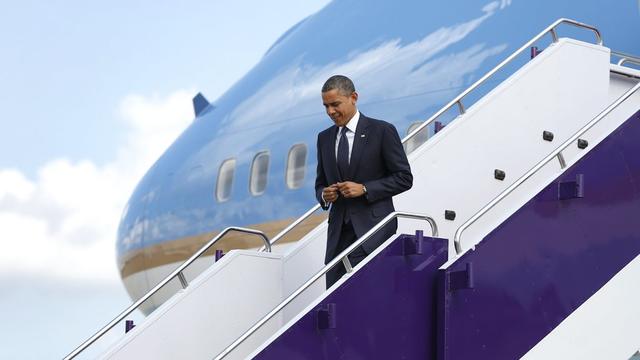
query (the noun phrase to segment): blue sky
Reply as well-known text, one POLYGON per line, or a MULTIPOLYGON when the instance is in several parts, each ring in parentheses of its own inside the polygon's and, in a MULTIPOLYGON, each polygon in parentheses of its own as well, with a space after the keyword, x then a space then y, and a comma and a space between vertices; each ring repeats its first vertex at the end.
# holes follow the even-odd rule
POLYGON ((277 37, 293 24, 325 4, 326 0, 299 1, 285 0, 267 3, 246 1, 175 2, 171 1, 99 2, 71 1, 22 1, 4 5, 0 14, 0 39, 3 49, 0 59, 0 104, 3 110, 3 128, 0 152, 0 168, 17 167, 31 175, 44 163, 53 157, 66 157, 74 160, 88 158, 100 165, 112 159, 113 144, 121 141, 125 128, 115 111, 126 94, 167 94, 179 89, 197 89, 213 100, 256 62, 277 37))
POLYGON ((0 242, 4 250, 0 253, 0 358, 34 359, 62 357, 131 302, 117 274, 114 249, 116 228, 124 205, 137 181, 156 158, 192 119, 191 97, 201 90, 212 102, 252 67, 279 36, 298 21, 323 7, 329 0, 282 0, 271 2, 237 0, 188 2, 150 1, 125 2, 43 1, 3 2, 0 13, 0 110, 0 242))

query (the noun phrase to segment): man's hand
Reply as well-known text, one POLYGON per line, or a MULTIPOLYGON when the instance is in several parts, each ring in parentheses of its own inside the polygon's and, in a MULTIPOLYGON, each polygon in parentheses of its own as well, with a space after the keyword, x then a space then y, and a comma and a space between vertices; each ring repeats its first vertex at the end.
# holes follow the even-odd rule
POLYGON ((340 182, 336 184, 337 187, 340 194, 346 198, 355 198, 364 195, 364 185, 353 182, 347 181, 345 182, 340 182))
POLYGON ((338 188, 337 184, 333 184, 323 189, 322 196, 324 200, 328 203, 331 203, 338 199, 338 188))

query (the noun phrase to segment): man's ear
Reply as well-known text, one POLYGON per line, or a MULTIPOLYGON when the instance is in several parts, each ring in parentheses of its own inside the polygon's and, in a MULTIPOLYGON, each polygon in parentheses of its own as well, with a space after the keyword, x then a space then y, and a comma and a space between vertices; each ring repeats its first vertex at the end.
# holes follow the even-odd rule
POLYGON ((351 99, 353 104, 355 105, 358 99, 358 93, 354 91, 350 96, 351 99))

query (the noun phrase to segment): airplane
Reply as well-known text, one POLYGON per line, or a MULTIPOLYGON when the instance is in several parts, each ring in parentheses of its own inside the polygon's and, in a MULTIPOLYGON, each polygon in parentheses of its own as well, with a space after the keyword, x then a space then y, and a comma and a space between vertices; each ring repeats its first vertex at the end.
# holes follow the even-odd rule
POLYGON ((634 38, 639 29, 640 5, 636 2, 530 2, 503 0, 472 4, 455 1, 436 5, 416 2, 345 0, 332 2, 285 33, 250 72, 213 103, 199 93, 193 98, 195 119, 158 160, 139 183, 125 208, 118 233, 117 255, 123 281, 135 303, 65 358, 74 358, 139 307, 148 317, 135 328, 127 321, 126 333, 102 358, 178 357, 226 359, 248 356, 261 359, 345 357, 350 351, 357 358, 555 358, 559 354, 583 358, 639 357, 638 344, 631 326, 640 316, 633 300, 640 292, 636 280, 640 273, 640 248, 634 215, 640 207, 636 183, 640 172, 635 138, 640 135, 640 56, 640 43, 634 38), (404 145, 414 173, 414 188, 396 197, 399 211, 389 215, 327 266, 320 265, 326 232, 326 213, 318 212, 313 193, 316 133, 332 124, 322 110, 319 88, 332 74, 343 74, 355 79, 361 113, 391 121, 405 138, 404 145), (351 270, 346 255, 394 215, 428 221, 432 237, 423 236, 422 226, 400 227, 398 233, 351 270), (238 234, 220 239, 201 259, 193 260, 216 233, 215 242, 231 225, 266 234, 263 243, 238 234), (317 283, 329 268, 343 261, 348 273, 328 290, 317 283), (271 241, 303 213, 308 222, 292 231, 269 253, 271 241))
MULTIPOLYGON (((440 107, 475 81, 542 28, 561 17, 568 17, 599 26, 606 46, 632 54, 640 54, 640 3, 632 0, 605 2, 593 0, 569 1, 534 1, 508 0, 473 2, 457 0, 444 2, 367 0, 336 0, 292 27, 275 42, 255 67, 215 101, 209 102, 202 93, 193 98, 195 119, 152 166, 136 187, 123 212, 117 236, 117 261, 122 279, 132 299, 138 299, 225 227, 233 225, 262 230, 271 238, 316 203, 313 189, 316 161, 316 135, 331 124, 321 105, 320 90, 323 83, 330 75, 343 74, 353 78, 359 95, 358 109, 367 116, 387 120, 394 124, 402 137, 410 133, 440 107)), ((237 233, 220 240, 215 249, 226 252, 232 249, 257 248, 263 244, 258 240, 237 233)), ((451 110, 434 125, 424 129, 404 146, 410 153, 458 115, 451 110)), ((326 214, 318 212, 281 242, 285 244, 296 240, 326 219, 326 214)), ((494 86, 531 58, 528 53, 487 82, 494 86)), ((141 308, 148 315, 168 298, 169 292, 156 295, 141 308)), ((568 27, 560 29, 561 35, 583 39, 592 35, 568 27)), ((489 91, 489 87, 468 96, 469 105, 489 91)), ((213 262, 211 251, 207 260, 195 264, 198 273, 213 262)), ((550 43, 548 38, 532 49, 532 54, 550 43)))

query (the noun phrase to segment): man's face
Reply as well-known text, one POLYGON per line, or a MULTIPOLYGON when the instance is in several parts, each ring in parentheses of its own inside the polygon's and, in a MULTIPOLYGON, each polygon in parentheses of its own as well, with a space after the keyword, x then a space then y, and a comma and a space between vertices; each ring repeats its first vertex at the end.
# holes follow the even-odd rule
POLYGON ((354 92, 350 95, 347 96, 340 93, 338 89, 334 89, 323 93, 322 95, 323 104, 329 117, 333 120, 336 126, 345 126, 356 113, 356 104, 358 96, 356 92, 354 92))

